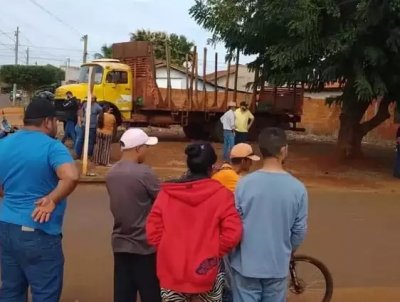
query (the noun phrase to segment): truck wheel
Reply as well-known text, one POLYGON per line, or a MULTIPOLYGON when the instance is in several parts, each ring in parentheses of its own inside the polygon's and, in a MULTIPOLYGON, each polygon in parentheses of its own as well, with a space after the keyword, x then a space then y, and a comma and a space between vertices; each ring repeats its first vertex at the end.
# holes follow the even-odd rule
POLYGON ((211 138, 214 142, 217 142, 222 143, 224 140, 224 133, 222 124, 219 120, 215 122, 214 128, 212 133, 211 138))
POLYGON ((206 131, 205 130, 202 124, 190 124, 188 125, 183 127, 183 131, 186 137, 187 138, 191 140, 208 140, 209 138, 209 133, 206 131))

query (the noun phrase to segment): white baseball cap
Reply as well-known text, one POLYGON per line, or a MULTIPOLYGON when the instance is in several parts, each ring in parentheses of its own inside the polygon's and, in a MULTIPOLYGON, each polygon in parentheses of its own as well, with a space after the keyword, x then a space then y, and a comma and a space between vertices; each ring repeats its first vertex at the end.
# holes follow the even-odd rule
POLYGON ((136 128, 131 128, 127 130, 126 130, 121 137, 120 141, 121 143, 121 150, 126 150, 131 149, 144 145, 152 146, 157 144, 158 142, 158 138, 156 137, 149 137, 142 129, 136 128))

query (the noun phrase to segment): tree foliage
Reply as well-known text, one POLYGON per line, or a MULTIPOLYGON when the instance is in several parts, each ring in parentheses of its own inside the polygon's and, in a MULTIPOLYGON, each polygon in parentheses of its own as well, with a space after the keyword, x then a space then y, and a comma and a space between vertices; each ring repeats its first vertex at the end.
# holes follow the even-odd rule
POLYGON ((112 45, 110 45, 104 44, 101 48, 101 52, 99 53, 94 54, 94 58, 96 59, 111 58, 112 58, 112 45))
POLYGON ((41 66, 31 65, 33 66, 19 65, 3 65, 0 69, 0 80, 5 83, 10 85, 14 83, 21 87, 25 90, 30 94, 35 90, 42 86, 47 85, 55 84, 55 83, 59 85, 65 77, 64 71, 51 65, 41 66))
POLYGON ((257 55, 256 59, 249 67, 261 69, 263 79, 273 84, 279 85, 284 84, 303 83, 314 90, 321 90, 325 84, 335 82, 341 84, 343 94, 334 100, 342 105, 341 128, 339 143, 345 148, 356 149, 361 147, 361 140, 363 136, 390 116, 388 112, 389 102, 400 100, 400 0, 241 0, 196 0, 190 11, 193 18, 205 28, 212 32, 212 41, 223 41, 229 50, 239 49, 248 55, 257 55), (382 99, 377 115, 370 121, 362 122, 362 118, 370 103, 376 99, 382 99))
POLYGON ((135 32, 131 34, 131 41, 148 41, 152 42, 154 48, 155 54, 156 59, 162 60, 166 60, 166 43, 168 42, 170 47, 171 55, 171 63, 180 66, 184 63, 186 58, 186 54, 189 54, 195 44, 191 42, 183 35, 169 34, 162 32, 155 32, 147 31, 142 29, 135 32))

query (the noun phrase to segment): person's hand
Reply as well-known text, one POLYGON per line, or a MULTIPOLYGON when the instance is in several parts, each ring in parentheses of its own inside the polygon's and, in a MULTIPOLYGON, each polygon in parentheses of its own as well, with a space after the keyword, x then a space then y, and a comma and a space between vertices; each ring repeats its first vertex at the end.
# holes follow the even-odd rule
POLYGON ((53 200, 52 200, 48 197, 44 197, 40 199, 35 203, 36 207, 32 214, 32 217, 35 222, 44 223, 49 221, 52 213, 56 207, 56 205, 53 200))

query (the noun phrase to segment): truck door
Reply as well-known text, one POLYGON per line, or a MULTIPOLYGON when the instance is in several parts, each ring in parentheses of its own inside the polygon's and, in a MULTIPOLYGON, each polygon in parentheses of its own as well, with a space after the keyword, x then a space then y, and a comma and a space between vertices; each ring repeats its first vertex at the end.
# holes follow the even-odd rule
POLYGON ((118 70, 111 70, 107 73, 104 85, 104 100, 109 102, 115 104, 118 109, 122 112, 132 110, 132 79, 131 75, 128 71, 118 70))

